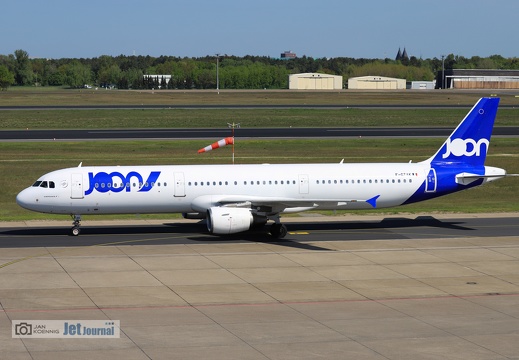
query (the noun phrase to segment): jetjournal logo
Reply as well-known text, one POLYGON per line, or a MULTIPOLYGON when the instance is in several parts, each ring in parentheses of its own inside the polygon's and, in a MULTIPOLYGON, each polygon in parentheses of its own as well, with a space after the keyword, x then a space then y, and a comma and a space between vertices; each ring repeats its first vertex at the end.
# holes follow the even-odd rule
POLYGON ((136 187, 138 192, 147 192, 154 186, 161 173, 160 171, 152 171, 146 179, 139 173, 135 171, 132 171, 125 175, 119 172, 113 172, 109 173, 103 172, 99 172, 95 174, 92 172, 88 172, 89 182, 89 189, 85 191, 85 195, 89 195, 95 190, 102 193, 111 192, 116 192, 116 193, 124 191, 129 192, 136 187))
POLYGON ((450 140, 450 137, 446 142, 446 152, 442 156, 443 159, 445 159, 452 155, 457 157, 464 156, 472 157, 473 156, 479 156, 482 152, 482 145, 485 145, 484 155, 488 149, 489 143, 488 139, 483 138, 476 142, 474 139, 469 138, 465 139, 458 138, 450 140))
POLYGON ((12 337, 15 338, 120 338, 120 320, 12 320, 12 337))

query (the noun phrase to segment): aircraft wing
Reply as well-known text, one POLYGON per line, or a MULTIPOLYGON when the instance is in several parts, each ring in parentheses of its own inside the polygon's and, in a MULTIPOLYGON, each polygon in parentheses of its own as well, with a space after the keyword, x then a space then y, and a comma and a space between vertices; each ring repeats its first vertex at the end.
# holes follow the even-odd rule
POLYGON ((251 208, 259 212, 269 214, 275 214, 283 212, 297 212, 320 208, 339 208, 343 207, 347 209, 349 205, 354 203, 357 208, 360 204, 365 204, 367 208, 375 208, 378 195, 370 199, 337 199, 336 201, 328 199, 324 200, 314 199, 310 200, 281 197, 261 197, 245 195, 209 195, 196 198, 192 203, 193 210, 200 212, 204 212, 211 207, 242 207, 251 208))

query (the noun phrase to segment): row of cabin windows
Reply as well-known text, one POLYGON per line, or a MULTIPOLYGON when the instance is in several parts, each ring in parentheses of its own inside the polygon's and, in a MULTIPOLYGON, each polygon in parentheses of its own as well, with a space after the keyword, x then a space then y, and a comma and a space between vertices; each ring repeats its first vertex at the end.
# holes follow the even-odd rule
MULTIPOLYGON (((371 183, 379 184, 387 183, 385 184, 394 183, 412 183, 412 179, 370 179, 344 180, 316 180, 316 184, 362 184, 371 183)), ((243 185, 285 185, 296 184, 296 180, 277 180, 261 181, 258 180, 254 181, 243 181, 243 185)), ((226 186, 230 185, 228 181, 223 182, 221 181, 205 182, 201 181, 199 182, 188 182, 188 186, 209 186, 213 185, 226 186)), ((52 181, 37 181, 31 186, 35 187, 50 188, 55 188, 55 183, 52 181)), ((95 183, 95 188, 110 188, 112 187, 112 183, 95 183)), ((125 187, 130 188, 130 183, 122 184, 114 183, 113 186, 115 188, 125 187)), ((144 184, 147 188, 149 183, 132 183, 131 186, 141 188, 144 184)), ((161 183, 159 182, 156 183, 152 182, 151 187, 157 186, 160 187, 161 183)), ((165 188, 167 185, 167 181, 162 184, 165 188)), ((234 181, 234 185, 238 185, 238 181, 234 181)))
POLYGON ((316 184, 362 184, 360 183, 367 184, 367 183, 371 184, 375 183, 376 184, 382 184, 387 183, 385 184, 394 183, 412 183, 412 179, 407 179, 402 179, 367 179, 359 180, 361 179, 351 180, 316 180, 316 184))
MULTIPOLYGON (((264 180, 262 181, 257 180, 253 181, 243 181, 243 185, 285 185, 296 184, 296 180, 264 180)), ((208 182, 210 181, 202 182, 204 181, 196 182, 198 181, 192 182, 188 182, 188 186, 212 186, 210 185, 217 186, 228 186, 230 182, 226 181, 218 181, 208 182)), ((234 181, 233 184, 238 186, 238 181, 234 181)))
MULTIPOLYGON (((359 180, 361 179, 351 180, 316 180, 316 184, 368 184, 366 183, 373 184, 406 183, 412 183, 412 179, 407 179, 367 179, 359 180)), ((256 180, 254 181, 243 181, 243 185, 289 185, 291 184, 296 185, 296 180, 286 180, 288 181, 280 180, 264 180, 262 181, 256 180)), ((193 182, 188 182, 188 186, 224 186, 228 186, 230 182, 226 181, 215 181, 211 182, 207 181, 193 182)), ((233 184, 238 186, 238 181, 234 181, 233 184)))
MULTIPOLYGON (((119 188, 124 187, 128 188, 133 187, 137 187, 142 188, 144 184, 147 188, 150 184, 152 188, 153 187, 156 186, 160 187, 161 183, 159 182, 155 183, 154 182, 150 183, 132 183, 130 186, 130 183, 125 183, 127 184, 121 183, 95 183, 95 188, 100 188, 98 187, 105 188, 111 188, 113 184, 113 188, 119 188)), ((161 184, 166 187, 167 185, 167 181, 161 184)))

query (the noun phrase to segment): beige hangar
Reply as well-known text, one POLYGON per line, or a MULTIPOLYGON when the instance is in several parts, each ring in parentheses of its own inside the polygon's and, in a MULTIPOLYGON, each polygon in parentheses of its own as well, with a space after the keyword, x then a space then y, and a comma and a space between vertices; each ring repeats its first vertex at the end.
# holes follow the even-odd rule
POLYGON ((378 76, 364 76, 360 77, 356 77, 348 79, 348 89, 375 90, 393 90, 406 89, 406 79, 393 78, 378 76))
POLYGON ((317 73, 302 73, 296 74, 289 75, 289 89, 300 90, 339 90, 343 88, 343 77, 341 76, 317 73))

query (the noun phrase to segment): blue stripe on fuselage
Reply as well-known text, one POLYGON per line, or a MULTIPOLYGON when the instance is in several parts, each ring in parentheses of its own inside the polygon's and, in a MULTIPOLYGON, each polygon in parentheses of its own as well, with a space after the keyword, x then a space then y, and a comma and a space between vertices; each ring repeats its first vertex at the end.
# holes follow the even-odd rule
POLYGON ((402 204, 403 205, 435 198, 452 193, 478 186, 483 183, 483 179, 479 179, 467 185, 464 185, 456 183, 456 175, 465 172, 480 175, 485 175, 485 170, 484 166, 480 166, 476 167, 468 166, 451 167, 447 166, 435 166, 436 174, 436 190, 433 192, 426 192, 426 180, 421 184, 417 191, 402 204))

